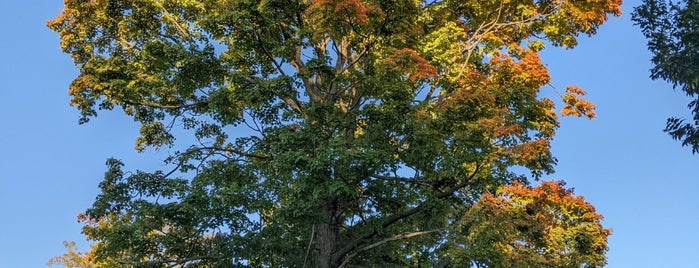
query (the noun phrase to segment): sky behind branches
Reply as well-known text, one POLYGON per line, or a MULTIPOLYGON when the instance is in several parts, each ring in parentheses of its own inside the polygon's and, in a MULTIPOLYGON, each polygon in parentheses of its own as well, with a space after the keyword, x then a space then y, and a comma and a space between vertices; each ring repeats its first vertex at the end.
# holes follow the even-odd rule
MULTIPOLYGON (((624 16, 610 19, 593 38, 581 37, 579 46, 574 49, 546 48, 542 54, 542 61, 548 65, 553 85, 561 92, 568 84, 579 86, 588 92, 587 99, 597 104, 597 119, 563 118, 553 145, 553 154, 560 160, 555 173, 545 180, 563 180, 594 205, 605 218, 604 225, 614 231, 609 240, 608 267, 696 267, 699 262, 699 197, 699 174, 696 169, 699 157, 661 131, 670 116, 690 116, 686 106, 690 100, 680 91, 674 91, 669 84, 649 80, 650 58, 643 37, 630 20, 630 12, 640 1, 626 1, 623 6, 624 16)), ((47 29, 44 23, 60 12, 62 1, 0 0, 0 31, 3 35, 0 45, 0 171, 0 267, 44 267, 47 260, 64 252, 62 240, 76 241, 81 249, 87 249, 89 244, 80 233, 81 226, 75 216, 90 206, 98 192, 97 186, 106 170, 105 162, 110 156, 123 160, 128 170, 142 169, 148 171, 165 168, 161 161, 167 156, 167 150, 137 154, 134 149, 134 141, 138 133, 138 125, 118 111, 104 112, 84 125, 78 125, 79 111, 69 106, 68 84, 78 74, 68 55, 62 53, 58 46, 58 35, 47 29)), ((542 95, 555 95, 555 89, 542 88, 542 95)))

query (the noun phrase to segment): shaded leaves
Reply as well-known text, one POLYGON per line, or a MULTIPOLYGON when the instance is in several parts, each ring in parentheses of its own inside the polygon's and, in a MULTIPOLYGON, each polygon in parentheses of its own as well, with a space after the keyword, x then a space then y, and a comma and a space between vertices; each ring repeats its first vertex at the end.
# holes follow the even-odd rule
POLYGON ((689 97, 695 99, 687 106, 694 117, 688 120, 673 117, 668 120, 664 131, 669 133, 674 139, 682 141, 682 145, 692 147, 693 154, 699 152, 699 136, 696 131, 699 127, 699 111, 696 106, 699 99, 699 5, 696 1, 683 1, 645 0, 641 5, 635 8, 632 19, 641 29, 643 34, 648 40, 648 48, 653 55, 651 60, 654 65, 651 71, 651 78, 664 80, 672 84, 674 88, 679 88, 686 93, 689 97))

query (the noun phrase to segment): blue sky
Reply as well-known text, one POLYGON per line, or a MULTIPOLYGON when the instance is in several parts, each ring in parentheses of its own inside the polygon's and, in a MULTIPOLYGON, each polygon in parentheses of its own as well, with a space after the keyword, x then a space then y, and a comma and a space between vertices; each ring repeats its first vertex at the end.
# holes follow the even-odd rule
MULTIPOLYGON (((579 46, 572 50, 546 49, 541 57, 549 66, 555 87, 562 89, 570 83, 588 91, 588 98, 598 106, 596 120, 564 118, 553 145, 554 154, 559 160, 557 172, 546 179, 564 179, 591 203, 606 217, 604 224, 615 232, 609 239, 608 267, 696 267, 699 263, 699 197, 699 174, 695 167, 699 157, 662 132, 666 118, 673 115, 688 116, 686 105, 690 100, 680 91, 674 91, 666 83, 649 80, 650 56, 645 47, 646 42, 630 21, 630 12, 639 1, 625 1, 623 17, 610 19, 593 38, 581 38, 579 46)), ((3 36, 0 46, 0 111, 2 122, 0 129, 0 256, 0 267, 43 267, 49 258, 63 253, 62 240, 75 240, 83 250, 89 245, 82 236, 75 216, 91 204, 98 192, 97 185, 105 170, 104 162, 109 156, 125 160, 128 169, 154 170, 161 167, 165 152, 137 154, 134 150, 134 140, 138 132, 136 124, 118 112, 106 112, 86 125, 77 125, 79 113, 68 104, 67 86, 77 73, 69 57, 58 50, 58 36, 44 26, 46 21, 59 13, 63 1, 0 0, 0 32, 3 36)), ((545 87, 544 94, 550 94, 553 90, 545 87)))

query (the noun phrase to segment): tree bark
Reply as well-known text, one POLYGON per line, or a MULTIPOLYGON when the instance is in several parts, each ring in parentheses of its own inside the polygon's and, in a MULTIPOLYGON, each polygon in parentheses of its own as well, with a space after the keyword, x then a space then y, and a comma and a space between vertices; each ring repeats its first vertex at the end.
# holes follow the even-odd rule
POLYGON ((338 207, 337 200, 333 198, 328 198, 321 207, 322 222, 315 225, 316 231, 316 245, 315 268, 332 268, 338 266, 333 259, 333 254, 337 251, 337 247, 339 231, 338 227, 337 218, 338 207))

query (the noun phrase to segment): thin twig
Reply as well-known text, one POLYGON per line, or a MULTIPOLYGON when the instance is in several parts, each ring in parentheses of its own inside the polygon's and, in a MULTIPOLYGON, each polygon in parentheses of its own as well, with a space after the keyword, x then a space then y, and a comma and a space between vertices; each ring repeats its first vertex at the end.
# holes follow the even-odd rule
POLYGON ((303 266, 301 266, 305 268, 306 266, 307 259, 310 253, 310 251, 314 237, 315 226, 313 224, 312 229, 311 237, 307 248, 307 250, 304 259, 303 266))

